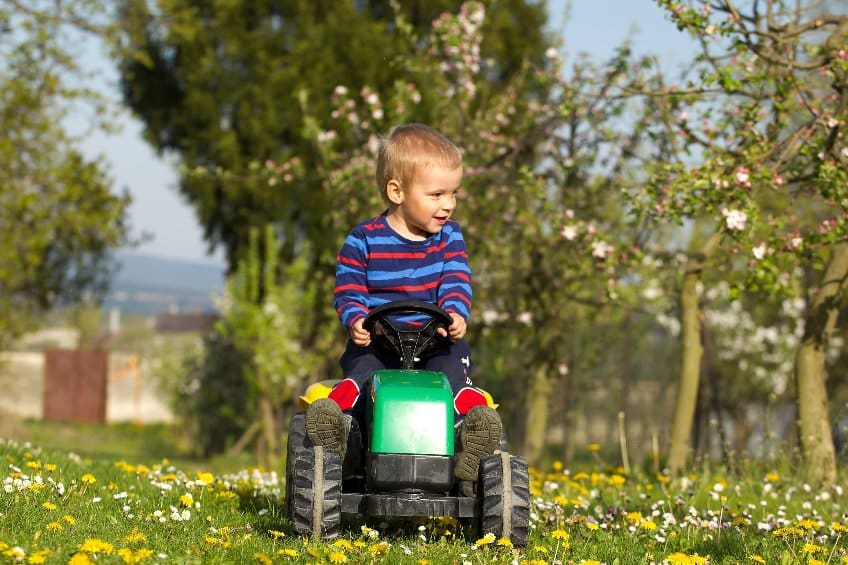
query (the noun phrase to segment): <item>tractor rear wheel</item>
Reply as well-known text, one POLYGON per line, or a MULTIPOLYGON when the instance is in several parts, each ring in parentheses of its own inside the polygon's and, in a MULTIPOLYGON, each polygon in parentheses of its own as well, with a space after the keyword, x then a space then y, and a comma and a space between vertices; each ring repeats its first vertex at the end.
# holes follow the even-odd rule
POLYGON ((481 537, 491 533, 498 539, 503 538, 508 539, 515 547, 523 547, 527 545, 529 533, 530 498, 528 465, 523 458, 503 452, 481 458, 479 483, 482 511, 478 523, 478 532, 481 537))
POLYGON ((286 466, 291 470, 291 476, 286 476, 291 485, 286 488, 291 498, 288 507, 292 530, 299 535, 309 535, 316 539, 332 540, 340 535, 341 513, 341 493, 342 471, 339 453, 334 450, 327 450, 320 446, 298 450, 294 453, 292 463, 286 466))

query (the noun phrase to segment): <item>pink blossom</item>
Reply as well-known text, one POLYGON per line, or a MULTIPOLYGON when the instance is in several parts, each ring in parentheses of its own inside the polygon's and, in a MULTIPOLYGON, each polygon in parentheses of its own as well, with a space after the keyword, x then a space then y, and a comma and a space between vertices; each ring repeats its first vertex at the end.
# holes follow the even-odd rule
POLYGON ((791 237, 790 244, 794 249, 798 249, 802 246, 803 241, 802 237, 798 236, 796 236, 792 238, 791 237))
POLYGON ((736 172, 735 177, 737 183, 746 186, 750 186, 749 178, 750 178, 749 171, 750 170, 744 167, 740 167, 736 172))
POLYGON ((735 230, 744 230, 747 219, 747 214, 743 211, 725 208, 721 210, 725 218, 725 222, 728 229, 735 230))
POLYGON ((766 245, 764 242, 752 248, 752 252, 755 259, 760 260, 765 256, 767 249, 766 245))
POLYGON ((613 252, 614 248, 606 242, 602 240, 598 240, 591 243, 592 251, 592 256, 601 259, 605 259, 613 252))
POLYGON ((572 241, 577 237, 578 231, 576 226, 572 225, 567 225, 562 228, 561 234, 564 238, 570 241, 572 241))
POLYGON ((783 185, 785 181, 781 175, 777 173, 776 172, 773 176, 774 180, 775 183, 778 187, 783 185))

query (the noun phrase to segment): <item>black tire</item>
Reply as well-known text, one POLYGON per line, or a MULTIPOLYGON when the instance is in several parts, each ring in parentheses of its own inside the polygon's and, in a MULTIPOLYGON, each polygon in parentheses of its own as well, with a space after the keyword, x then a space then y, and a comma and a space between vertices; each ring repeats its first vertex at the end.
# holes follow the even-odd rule
POLYGON ((320 446, 295 450, 292 464, 286 467, 291 470, 291 487, 286 486, 291 497, 288 505, 292 530, 299 535, 310 536, 316 539, 332 540, 339 536, 341 519, 341 489, 342 473, 339 453, 333 450, 326 450, 320 446))
POLYGON ((481 537, 491 533, 498 539, 506 538, 516 547, 523 547, 527 545, 529 534, 530 498, 528 465, 523 458, 503 452, 482 458, 480 464, 480 480, 481 514, 478 524, 478 532, 481 537))
POLYGON ((285 501, 286 511, 285 515, 291 521, 293 514, 292 493, 291 489, 295 456, 299 452, 307 448, 313 447, 313 444, 306 434, 304 413, 296 413, 290 420, 287 441, 286 471, 285 478, 286 482, 285 501))

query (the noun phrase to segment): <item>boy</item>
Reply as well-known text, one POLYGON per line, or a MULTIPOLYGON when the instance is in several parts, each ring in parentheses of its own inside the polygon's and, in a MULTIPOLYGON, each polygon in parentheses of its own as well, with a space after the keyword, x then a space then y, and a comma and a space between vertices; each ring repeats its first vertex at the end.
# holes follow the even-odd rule
POLYGON ((445 348, 423 362, 424 369, 443 372, 449 379, 454 395, 455 417, 460 427, 460 446, 455 459, 455 477, 463 481, 476 481, 480 457, 494 452, 500 442, 502 422, 480 391, 473 387, 469 375, 471 366, 470 349, 464 340, 471 303, 470 273, 466 248, 459 225, 450 219, 455 207, 463 173, 461 154, 454 144, 436 130, 421 124, 405 124, 395 128, 381 143, 378 155, 376 177, 381 194, 388 207, 384 213, 355 227, 347 237, 338 256, 334 302, 341 322, 351 336, 340 362, 345 379, 332 390, 329 396, 310 405, 306 414, 306 432, 315 444, 338 449, 344 459, 352 417, 362 423, 364 408, 363 387, 375 369, 398 368, 398 360, 372 345, 370 333, 363 328, 363 321, 370 310, 384 303, 410 299, 421 300, 438 305, 450 314, 453 323, 441 334, 449 339, 445 348))

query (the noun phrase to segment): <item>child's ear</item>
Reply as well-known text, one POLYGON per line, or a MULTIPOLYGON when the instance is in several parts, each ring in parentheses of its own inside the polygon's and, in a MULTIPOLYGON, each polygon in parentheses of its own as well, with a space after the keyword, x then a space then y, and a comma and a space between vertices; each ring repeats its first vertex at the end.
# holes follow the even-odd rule
POLYGON ((400 205, 403 200, 403 191, 401 187, 400 182, 395 179, 390 179, 386 185, 386 192, 388 200, 392 203, 396 205, 400 205))

